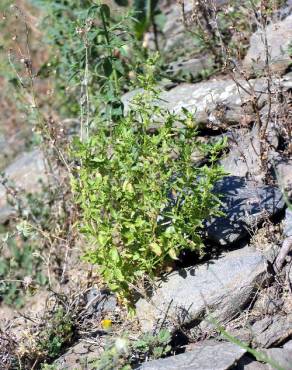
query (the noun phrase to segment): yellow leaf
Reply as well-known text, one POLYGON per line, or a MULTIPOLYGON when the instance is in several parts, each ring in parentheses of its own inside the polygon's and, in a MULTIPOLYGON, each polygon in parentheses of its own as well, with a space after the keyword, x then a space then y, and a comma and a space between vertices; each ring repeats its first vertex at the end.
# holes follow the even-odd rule
POLYGON ((169 256, 174 260, 177 260, 178 259, 176 253, 176 252, 172 247, 168 252, 169 256))
POLYGON ((150 247, 153 252, 157 255, 160 256, 162 253, 161 247, 156 243, 155 244, 154 242, 150 244, 150 247))
POLYGON ((123 191, 130 192, 128 193, 133 193, 134 189, 133 190, 133 185, 127 180, 125 180, 122 187, 123 191))

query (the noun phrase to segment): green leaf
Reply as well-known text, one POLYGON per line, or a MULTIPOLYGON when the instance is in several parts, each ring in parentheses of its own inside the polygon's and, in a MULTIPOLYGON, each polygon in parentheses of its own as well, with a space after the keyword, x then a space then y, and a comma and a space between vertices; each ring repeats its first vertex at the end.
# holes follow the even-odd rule
POLYGON ((168 238, 172 237, 173 233, 174 235, 176 231, 175 232, 175 228, 172 224, 171 226, 167 227, 165 231, 165 236, 169 237, 168 238))
POLYGON ((117 262, 121 259, 120 258, 117 248, 113 247, 110 250, 109 255, 111 259, 115 262, 117 262))
POLYGON ((104 73, 106 77, 110 77, 111 73, 112 75, 113 69, 112 64, 110 58, 104 58, 102 62, 102 65, 104 73))

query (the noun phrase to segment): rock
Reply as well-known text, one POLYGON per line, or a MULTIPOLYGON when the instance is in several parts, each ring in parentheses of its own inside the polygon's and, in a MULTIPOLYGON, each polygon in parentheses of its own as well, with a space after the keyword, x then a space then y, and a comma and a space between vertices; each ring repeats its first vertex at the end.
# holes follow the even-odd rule
POLYGON ((99 344, 88 343, 81 341, 72 347, 64 354, 58 359, 54 363, 55 368, 59 370, 80 370, 87 369, 90 362, 98 359, 103 350, 103 343, 99 344))
MULTIPOLYGON (((40 192, 42 189, 42 182, 45 183, 47 182, 47 178, 44 157, 41 151, 37 150, 27 153, 25 153, 17 157, 14 162, 9 165, 4 172, 5 178, 7 178, 13 182, 14 186, 24 191, 29 193, 40 192)), ((7 202, 6 196, 6 192, 4 186, 0 184, 0 223, 6 222, 10 217, 14 215, 14 210, 7 202)))
POLYGON ((267 276, 266 271, 266 261, 261 253, 249 247, 247 247, 230 252, 217 260, 212 260, 207 263, 174 272, 167 276, 159 283, 159 287, 154 293, 151 300, 140 299, 136 305, 137 316, 144 331, 148 331, 154 328, 157 323, 164 320, 167 324, 169 328, 175 328, 176 324, 193 324, 207 317, 207 309, 220 321, 227 320, 240 312, 250 300, 253 294, 254 290, 259 288, 267 276))
POLYGON ((233 137, 229 139, 230 144, 229 147, 229 153, 222 159, 219 162, 223 167, 226 172, 231 175, 244 177, 251 176, 252 178, 257 177, 261 174, 260 146, 260 142, 257 128, 255 125, 251 132, 249 129, 241 129, 233 133, 233 137))
POLYGON ((206 234, 209 239, 221 245, 228 245, 238 240, 248 234, 248 230, 263 221, 266 217, 270 217, 280 211, 286 206, 281 191, 276 187, 265 185, 260 185, 255 182, 250 180, 246 180, 242 177, 234 176, 226 176, 216 184, 214 192, 222 195, 221 201, 223 202, 222 211, 226 214, 221 217, 215 217, 206 223, 206 234))
POLYGON ((279 293, 275 287, 276 286, 271 286, 261 291, 258 296, 252 309, 252 314, 258 316, 262 317, 264 315, 271 315, 275 314, 280 311, 280 310, 283 305, 283 299, 279 297, 279 293))
POLYGON ((285 237, 291 237, 292 235, 292 210, 291 208, 287 208, 285 212, 285 217, 283 222, 284 224, 284 228, 283 233, 285 237))
MULTIPOLYGON (((292 14, 280 22, 269 24, 266 28, 266 34, 268 45, 268 51, 270 58, 270 66, 273 73, 283 74, 291 63, 291 60, 288 49, 292 38, 292 14)), ((264 30, 259 29, 251 36, 249 49, 243 63, 244 68, 249 72, 259 72, 264 71, 265 65, 266 54, 264 42, 264 30)))
POLYGON ((254 360, 250 355, 246 354, 239 360, 238 365, 235 369, 238 370, 280 370, 278 369, 285 370, 291 370, 292 366, 292 340, 283 346, 283 348, 260 349, 256 351, 260 353, 268 360, 264 363, 262 363, 254 360))
POLYGON ((291 90, 292 86, 292 72, 290 72, 286 74, 281 78, 281 86, 283 87, 284 91, 288 91, 291 90))
POLYGON ((291 159, 289 160, 281 160, 275 163, 274 165, 275 173, 277 180, 278 184, 282 191, 284 191, 289 198, 292 199, 292 161, 291 159))
POLYGON ((267 348, 274 346, 281 345, 286 340, 291 337, 292 333, 292 313, 285 316, 278 315, 271 317, 267 317, 257 322, 252 326, 252 330, 254 337, 254 344, 260 347, 267 348))
MULTIPOLYGON (((164 53, 171 58, 171 57, 181 55, 185 56, 187 54, 192 55, 197 53, 200 51, 201 45, 198 38, 190 36, 189 31, 185 29, 185 27, 182 21, 181 5, 171 2, 164 13, 165 15, 166 21, 162 30, 164 36, 165 42, 163 46, 164 53)), ((184 10, 186 18, 189 19, 191 16, 193 8, 193 5, 191 1, 184 1, 184 10)), ((214 0, 213 3, 216 7, 221 7, 228 3, 228 0, 214 0)))
POLYGON ((116 311, 118 307, 117 300, 116 296, 105 289, 103 290, 99 290, 95 288, 91 288, 89 292, 87 294, 87 304, 86 306, 87 312, 96 313, 97 313, 99 317, 101 315, 105 313, 108 313, 116 311))
POLYGON ((173 78, 182 78, 186 79, 191 78, 196 78, 200 76, 205 71, 210 69, 213 67, 213 63, 212 58, 204 56, 206 57, 194 58, 185 61, 180 59, 179 61, 170 63, 166 72, 168 74, 173 78))
POLYGON ((284 344, 283 348, 291 351, 292 349, 292 340, 289 340, 288 342, 284 344))
POLYGON ((255 359, 248 354, 246 354, 240 359, 237 365, 234 369, 235 370, 268 370, 268 366, 266 364, 259 362, 255 361, 255 359))
POLYGON ((216 342, 210 340, 197 344, 193 347, 192 351, 158 360, 148 362, 141 365, 138 369, 141 370, 176 370, 180 369, 189 370, 225 370, 229 369, 236 364, 239 359, 243 356, 246 351, 243 349, 229 342, 216 342))
MULTIPOLYGON (((192 39, 188 34, 185 28, 181 19, 181 7, 177 4, 172 4, 165 12, 166 21, 162 31, 164 35, 165 41, 163 47, 165 54, 172 54, 179 55, 187 52, 194 48, 195 44, 192 39)), ((192 8, 192 4, 187 3, 185 9, 187 13, 191 12, 192 8)))
MULTIPOLYGON (((282 348, 273 348, 261 350, 258 351, 268 358, 268 360, 266 363, 262 363, 252 360, 249 355, 244 355, 240 360, 235 370, 279 370, 277 369, 286 370, 291 370, 292 366, 292 347, 285 346, 282 348)), ((291 345, 292 341, 287 343, 291 345)))
POLYGON ((292 366, 292 349, 286 348, 269 348, 271 349, 263 350, 263 353, 271 360, 267 367, 269 370, 280 369, 278 368, 285 370, 291 370, 292 366), (273 364, 277 365, 274 368, 273 364))
MULTIPOLYGON (((250 95, 245 90, 249 90, 248 84, 244 81, 239 81, 242 87, 240 87, 232 80, 214 80, 210 81, 206 81, 194 84, 186 83, 181 84, 168 91, 163 91, 160 95, 159 105, 176 113, 180 113, 184 107, 193 113, 199 126, 204 127, 210 124, 214 129, 218 129, 223 126, 245 122, 248 115, 248 120, 255 120, 254 114, 251 108, 250 95)), ((250 80, 249 82, 257 92, 256 94, 259 99, 259 108, 263 107, 267 99, 266 88, 266 81, 259 79, 257 80, 250 80)), ((131 101, 136 94, 142 92, 141 88, 127 93, 121 98, 124 105, 125 115, 129 110, 131 101)))
POLYGON ((27 143, 29 137, 31 137, 31 131, 28 129, 22 129, 15 132, 10 133, 10 135, 6 134, 7 135, 0 135, 0 171, 4 170, 11 162, 15 157, 25 150, 25 146, 27 143))

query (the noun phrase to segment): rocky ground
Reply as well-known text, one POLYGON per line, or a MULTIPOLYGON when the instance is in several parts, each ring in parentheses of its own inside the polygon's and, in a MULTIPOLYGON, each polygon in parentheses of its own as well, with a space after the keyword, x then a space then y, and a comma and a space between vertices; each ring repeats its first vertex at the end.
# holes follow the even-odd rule
MULTIPOLYGON (((135 334, 167 328, 171 332, 173 349, 170 356, 136 365, 140 369, 193 369, 244 369, 248 370, 267 369, 292 369, 292 210, 291 205, 292 195, 291 96, 292 86, 291 53, 287 51, 292 39, 292 9, 289 1, 267 28, 267 41, 271 51, 270 76, 264 70, 265 51, 259 29, 252 34, 241 67, 244 72, 231 75, 217 73, 206 81, 196 82, 174 82, 162 85, 161 104, 178 113, 185 107, 196 115, 202 141, 207 143, 219 138, 226 138, 227 147, 220 161, 228 175, 216 185, 215 191, 222 194, 222 210, 226 216, 216 217, 205 224, 204 234, 208 247, 206 258, 198 264, 192 253, 186 253, 175 270, 157 281, 151 297, 141 297, 136 304, 136 320, 128 319, 114 296, 91 286, 82 275, 75 248, 68 255, 68 276, 61 288, 67 292, 81 288, 83 325, 94 325, 77 338, 59 359, 54 362, 54 369, 89 369, 91 360, 99 357, 109 337, 118 337, 132 330, 135 334), (110 318, 113 323, 111 330, 103 330, 98 326, 102 318, 110 318), (263 122, 267 125, 263 136, 259 122, 263 122)), ((0 137, 1 154, 9 163, 4 170, 4 177, 13 181, 18 192, 37 193, 43 191, 43 185, 50 182, 48 166, 42 150, 23 151, 21 135, 17 133, 10 138, 0 137)), ((179 48, 177 60, 168 63, 168 73, 179 77, 190 73, 196 76, 212 66, 213 60, 209 55, 199 56, 185 51, 192 49, 178 16, 179 9, 174 5, 165 9, 167 20, 164 31, 164 48, 169 51, 179 48)), ((44 290, 35 295, 36 305, 30 304, 17 313, 10 310, 2 303, 2 326, 9 327, 18 332, 31 311, 36 316, 42 312, 49 293, 44 290)), ((8 203, 6 194, 7 188, 0 186, 0 223, 7 226, 15 216, 15 208, 8 203)), ((123 101, 127 110, 136 91, 124 94, 123 101)), ((201 153, 194 153, 194 162, 200 165, 205 162, 201 153)))

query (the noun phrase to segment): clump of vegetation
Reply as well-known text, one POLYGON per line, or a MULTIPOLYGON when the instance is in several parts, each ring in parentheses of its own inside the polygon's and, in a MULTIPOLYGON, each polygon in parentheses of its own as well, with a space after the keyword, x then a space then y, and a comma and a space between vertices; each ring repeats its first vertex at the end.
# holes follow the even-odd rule
POLYGON ((151 333, 145 333, 136 341, 132 345, 135 354, 137 355, 134 357, 139 358, 140 363, 146 359, 157 359, 166 356, 170 352, 171 348, 170 341, 171 343, 171 336, 170 332, 166 329, 161 329, 155 336, 151 333))
POLYGON ((110 370, 115 369, 128 370, 133 368, 132 366, 143 362, 146 360, 154 360, 166 356, 171 350, 171 335, 169 331, 165 329, 163 329, 156 334, 146 333, 135 340, 130 340, 126 338, 117 338, 108 345, 98 360, 94 360, 89 364, 89 368, 93 370, 110 370))
MULTIPOLYGON (((39 76, 46 76, 53 75, 56 85, 56 91, 59 103, 58 108, 62 114, 78 116, 80 112, 84 120, 81 124, 88 124, 85 117, 93 117, 102 115, 106 118, 114 118, 122 115, 122 104, 120 100, 121 93, 129 88, 132 77, 136 70, 142 67, 147 51, 140 47, 135 35, 135 25, 139 23, 133 21, 133 12, 123 11, 112 13, 109 6, 100 2, 84 1, 68 1, 32 0, 33 4, 40 8, 47 15, 43 18, 42 25, 46 31, 44 36, 47 43, 52 46, 53 51, 48 61, 39 72, 39 76)), ((140 18, 142 23, 144 18, 140 18)))
POLYGON ((49 316, 49 321, 48 323, 39 334, 37 340, 37 350, 42 353, 44 357, 51 359, 56 358, 60 353, 64 344, 68 344, 72 340, 73 334, 73 323, 71 317, 65 313, 63 307, 58 307, 55 311, 53 317, 49 316))
POLYGON ((5 248, 1 249, 0 266, 0 277, 1 281, 0 286, 0 297, 3 302, 18 308, 22 307, 25 302, 25 296, 26 292, 33 294, 36 288, 37 287, 45 285, 47 280, 43 270, 43 262, 38 253, 37 253, 36 243, 19 235, 16 237, 8 237, 5 241, 5 248))
POLYGON ((221 141, 212 146, 203 146, 196 140, 197 126, 192 114, 185 110, 181 117, 161 107, 158 100, 158 92, 154 86, 153 71, 155 63, 155 58, 149 62, 147 75, 138 77, 145 92, 137 95, 132 104, 132 108, 125 118, 110 127, 100 127, 95 135, 91 136, 87 142, 77 142, 74 152, 80 163, 73 183, 77 201, 82 213, 81 231, 88 236, 93 248, 87 252, 85 258, 89 261, 99 266, 99 270, 105 282, 123 298, 128 298, 135 286, 146 287, 142 282, 148 282, 169 263, 178 259, 180 253, 184 248, 202 253, 204 248, 199 231, 205 219, 218 213, 219 198, 212 192, 215 182, 223 176, 222 169, 215 164, 217 157, 225 144, 221 141), (196 167, 192 160, 192 153, 199 148, 209 154, 209 164, 202 167, 196 167), (151 129, 155 125, 155 134, 151 129), (182 128, 177 128, 178 123, 182 128))
POLYGON ((52 310, 48 310, 39 324, 28 329, 27 333, 23 334, 17 350, 17 355, 21 363, 27 368, 33 365, 35 366, 39 364, 49 362, 59 356, 63 351, 65 346, 67 346, 71 343, 74 336, 74 321, 69 310, 67 312, 61 304, 57 304, 52 310))
POLYGON ((0 179, 6 189, 8 204, 15 209, 15 220, 0 230, 0 246, 1 250, 0 263, 0 297, 3 302, 20 309, 26 302, 26 296, 33 294, 40 288, 52 284, 52 272, 54 279, 60 278, 63 273, 61 266, 63 262, 60 257, 66 252, 61 248, 68 248, 68 243, 75 238, 71 229, 70 214, 72 210, 72 204, 66 204, 68 197, 65 192, 67 189, 64 182, 62 189, 60 186, 42 187, 42 192, 33 194, 21 192, 11 183, 5 179, 0 179))

